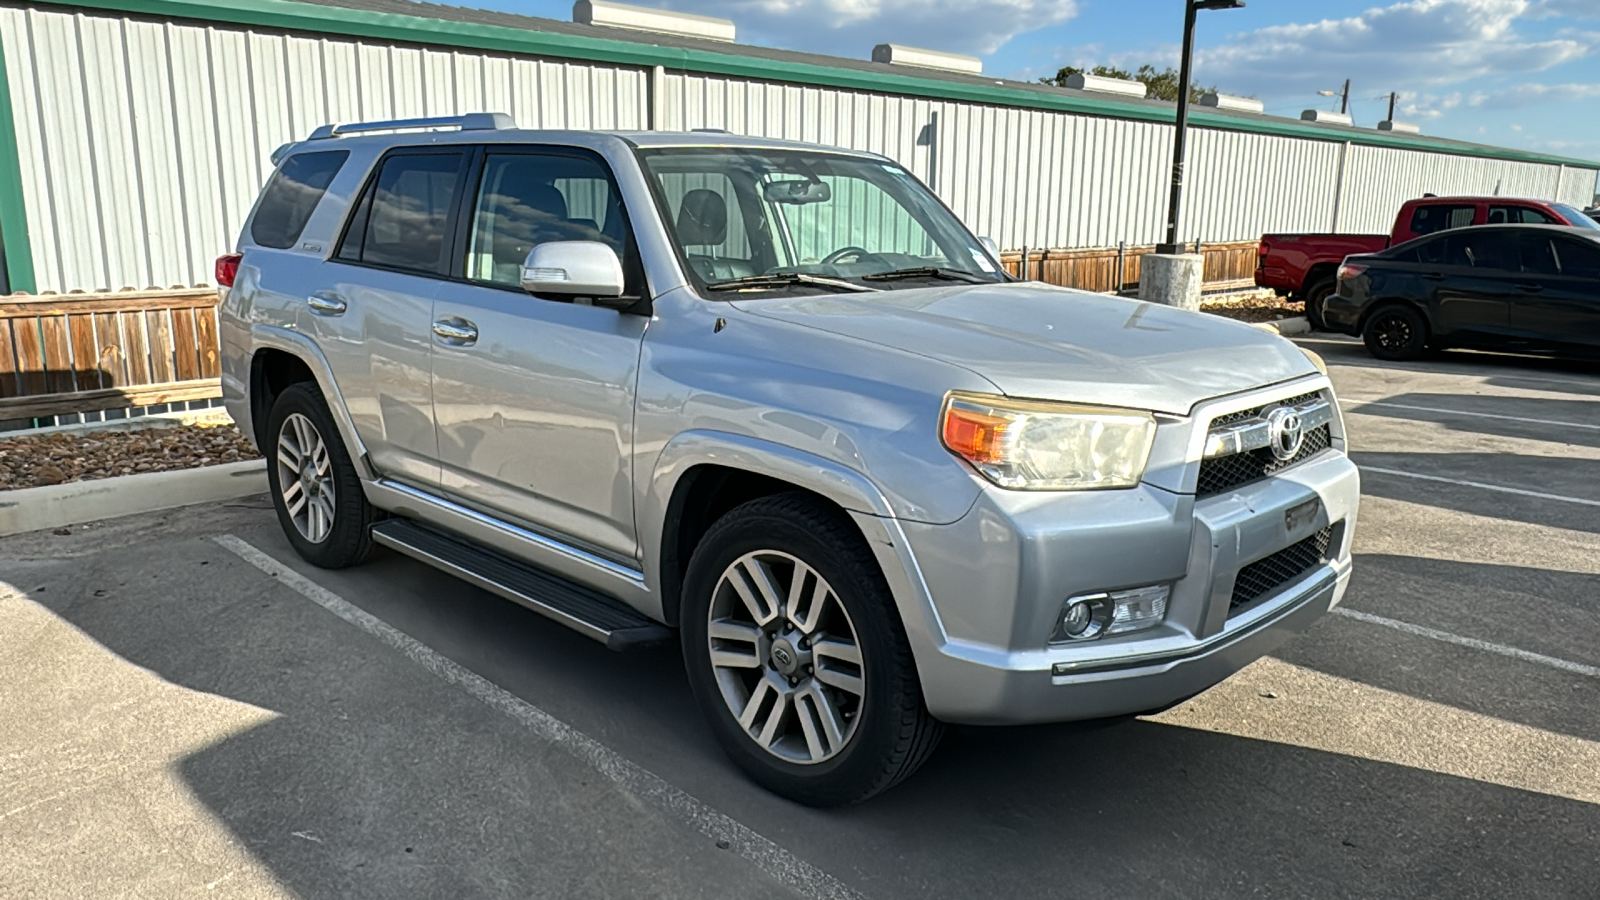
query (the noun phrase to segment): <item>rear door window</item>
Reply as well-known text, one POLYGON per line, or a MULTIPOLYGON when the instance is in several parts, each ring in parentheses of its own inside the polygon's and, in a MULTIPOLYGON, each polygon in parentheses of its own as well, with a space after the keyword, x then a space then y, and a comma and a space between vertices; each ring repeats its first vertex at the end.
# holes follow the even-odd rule
POLYGON ((448 251, 453 213, 463 178, 464 151, 391 154, 382 162, 353 217, 336 256, 340 260, 390 268, 431 273, 442 273, 448 251))
POLYGON ((1556 219, 1536 209, 1518 206, 1498 205, 1489 207, 1487 224, 1564 224, 1556 219))
POLYGON ((251 238, 257 245, 278 249, 286 249, 294 246, 329 185, 348 157, 348 150, 330 150, 295 154, 284 160, 268 182, 251 225, 251 238))
POLYGON ((1521 269, 1524 273, 1540 275, 1559 275, 1559 267, 1551 239, 1543 234, 1522 235, 1519 240, 1521 264, 1521 269))
POLYGON ((1476 208, 1472 205, 1459 205, 1437 204, 1421 206, 1414 211, 1410 230, 1416 235, 1424 235, 1473 225, 1476 208))
POLYGON ((1563 238, 1556 241, 1556 247, 1561 273, 1568 276, 1592 279, 1600 279, 1600 245, 1589 241, 1573 240, 1563 238))

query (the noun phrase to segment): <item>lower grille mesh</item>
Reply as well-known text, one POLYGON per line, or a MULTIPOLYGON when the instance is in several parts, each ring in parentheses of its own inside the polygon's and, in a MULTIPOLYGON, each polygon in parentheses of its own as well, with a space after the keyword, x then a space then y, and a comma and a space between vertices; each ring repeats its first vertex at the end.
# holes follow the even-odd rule
POLYGON ((1328 561, 1333 530, 1331 526, 1270 556, 1244 567, 1238 573, 1230 604, 1230 612, 1236 610, 1274 592, 1328 561))

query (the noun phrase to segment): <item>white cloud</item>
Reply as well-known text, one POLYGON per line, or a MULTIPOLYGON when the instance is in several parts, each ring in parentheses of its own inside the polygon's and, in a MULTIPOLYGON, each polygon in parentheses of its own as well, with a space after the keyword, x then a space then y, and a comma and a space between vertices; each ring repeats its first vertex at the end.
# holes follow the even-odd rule
POLYGON ((1534 40, 1517 35, 1513 24, 1533 7, 1531 0, 1408 0, 1346 18, 1268 27, 1244 34, 1199 55, 1198 79, 1234 89, 1280 95, 1326 88, 1346 77, 1356 77, 1366 88, 1446 86, 1482 76, 1538 72, 1588 54, 1588 42, 1565 38, 1534 40))
POLYGON ((739 29, 741 42, 753 40, 793 50, 806 50, 862 58, 878 43, 897 43, 945 51, 982 55, 992 52, 1016 35, 1066 22, 1077 14, 1075 0, 681 0, 672 4, 673 9, 734 19, 739 29))
POLYGON ((1600 83, 1578 83, 1556 84, 1524 83, 1507 88, 1473 95, 1470 101, 1470 106, 1488 109, 1518 109, 1548 103, 1570 103, 1600 99, 1600 83))

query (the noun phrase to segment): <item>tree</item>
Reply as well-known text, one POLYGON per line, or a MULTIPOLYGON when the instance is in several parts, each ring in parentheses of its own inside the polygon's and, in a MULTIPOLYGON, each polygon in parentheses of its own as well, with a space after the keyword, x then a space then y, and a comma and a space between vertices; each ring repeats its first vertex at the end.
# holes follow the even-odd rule
MULTIPOLYGON (((1149 65, 1142 65, 1133 73, 1115 67, 1100 65, 1086 71, 1089 75, 1138 81, 1146 85, 1149 98, 1175 102, 1178 98, 1180 72, 1170 67, 1160 71, 1149 65)), ((1087 73, 1083 68, 1067 66, 1062 68, 1053 76, 1039 79, 1042 83, 1064 87, 1071 75, 1087 73)), ((1191 84, 1190 101, 1197 102, 1204 93, 1216 92, 1217 88, 1191 84)))

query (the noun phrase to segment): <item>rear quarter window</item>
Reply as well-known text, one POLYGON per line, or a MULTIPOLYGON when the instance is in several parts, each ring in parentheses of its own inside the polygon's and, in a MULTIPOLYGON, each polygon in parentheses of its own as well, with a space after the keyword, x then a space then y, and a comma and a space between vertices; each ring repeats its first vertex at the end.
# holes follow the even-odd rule
POLYGON ((349 152, 345 150, 300 153, 285 159, 269 181, 264 191, 251 227, 251 239, 260 246, 286 250, 295 244, 329 185, 348 157, 349 152))

